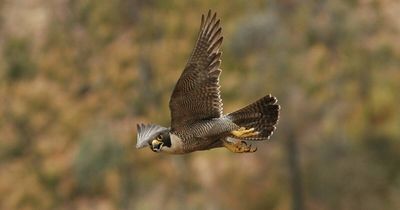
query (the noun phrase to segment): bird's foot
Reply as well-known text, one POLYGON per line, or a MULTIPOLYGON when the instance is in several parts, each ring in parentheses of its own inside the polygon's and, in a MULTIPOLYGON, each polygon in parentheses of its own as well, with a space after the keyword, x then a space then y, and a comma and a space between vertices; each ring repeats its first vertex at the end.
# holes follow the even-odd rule
POLYGON ((248 145, 245 141, 241 141, 235 142, 224 141, 224 147, 225 147, 232 152, 237 153, 252 153, 256 151, 257 151, 257 147, 252 147, 252 145, 248 145))
POLYGON ((253 130, 255 130, 254 128, 246 129, 245 127, 241 127, 237 130, 230 131, 232 132, 230 133, 236 137, 241 138, 242 138, 254 136, 259 134, 259 132, 253 130))

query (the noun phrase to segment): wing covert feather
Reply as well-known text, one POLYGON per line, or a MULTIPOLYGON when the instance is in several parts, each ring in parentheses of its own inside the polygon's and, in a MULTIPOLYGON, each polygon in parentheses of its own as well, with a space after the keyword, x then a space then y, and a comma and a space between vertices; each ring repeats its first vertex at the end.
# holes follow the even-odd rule
POLYGON ((219 77, 222 70, 220 69, 222 53, 220 49, 223 39, 221 35, 222 29, 220 25, 220 21, 215 12, 212 16, 210 9, 205 19, 202 14, 201 25, 196 44, 187 64, 180 77, 174 89, 169 103, 171 114, 171 129, 178 130, 184 125, 190 124, 197 121, 220 117, 222 114, 222 101, 220 95, 219 77))

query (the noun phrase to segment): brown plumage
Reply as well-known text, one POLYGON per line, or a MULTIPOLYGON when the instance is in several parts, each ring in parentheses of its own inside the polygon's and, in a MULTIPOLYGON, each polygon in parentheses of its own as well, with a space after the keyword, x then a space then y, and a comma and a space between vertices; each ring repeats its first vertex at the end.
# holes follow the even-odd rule
POLYGON ((279 116, 279 106, 275 97, 268 95, 249 105, 239 110, 227 115, 223 115, 222 101, 220 95, 219 77, 222 70, 220 69, 222 52, 220 48, 223 40, 220 22, 216 14, 209 11, 206 17, 202 16, 199 34, 193 51, 175 87, 171 96, 169 105, 171 113, 171 127, 167 128, 156 125, 146 125, 142 124, 138 125, 138 135, 137 148, 141 148, 149 145, 153 151, 158 152, 162 151, 175 154, 179 154, 202 150, 210 149, 223 146, 231 151, 240 153, 247 152, 254 152, 255 150, 251 145, 247 145, 246 141, 253 141, 266 140, 272 135, 279 116))
POLYGON ((257 141, 269 139, 273 132, 276 128, 275 126, 278 120, 280 107, 277 103, 277 98, 268 95, 239 110, 232 113, 228 114, 229 118, 236 124, 242 127, 255 128, 255 130, 259 132, 259 134, 254 136, 248 137, 242 139, 252 141, 257 141))
POLYGON ((221 59, 221 53, 220 48, 223 38, 221 34, 222 29, 220 25, 220 20, 216 18, 216 12, 212 17, 209 10, 206 20, 202 15, 201 25, 197 41, 194 49, 183 72, 174 89, 169 104, 171 112, 171 128, 178 131, 183 126, 204 119, 219 118, 222 114, 222 101, 220 95, 219 77, 222 70, 220 69, 221 59))

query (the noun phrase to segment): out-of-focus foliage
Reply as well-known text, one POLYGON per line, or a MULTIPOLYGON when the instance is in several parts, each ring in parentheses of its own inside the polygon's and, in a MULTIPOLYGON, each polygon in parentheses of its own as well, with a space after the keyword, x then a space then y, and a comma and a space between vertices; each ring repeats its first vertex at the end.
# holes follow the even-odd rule
POLYGON ((400 209, 400 44, 400 2, 396 0, 309 0, 203 1, 77 0, 0 1, 0 209, 141 209, 292 209, 295 194, 291 193, 290 144, 295 141, 296 159, 299 163, 302 200, 306 209, 364 209, 400 209), (135 150, 135 125, 140 122, 153 122, 168 126, 169 120, 168 102, 171 91, 193 47, 202 14, 210 8, 217 12, 222 18, 225 39, 221 81, 225 112, 231 112, 268 93, 277 96, 283 109, 277 131, 269 142, 260 143, 256 154, 232 154, 226 150, 220 149, 180 156, 156 154, 148 150, 135 150))

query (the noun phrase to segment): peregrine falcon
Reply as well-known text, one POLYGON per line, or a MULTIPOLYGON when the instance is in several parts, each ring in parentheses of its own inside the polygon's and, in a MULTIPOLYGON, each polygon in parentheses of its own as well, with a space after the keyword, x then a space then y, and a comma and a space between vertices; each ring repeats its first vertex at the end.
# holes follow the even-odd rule
POLYGON ((260 141, 269 139, 275 129, 279 116, 280 107, 277 103, 277 99, 271 95, 267 95, 247 106, 232 113, 223 114, 220 92, 219 77, 221 73, 221 52, 220 48, 223 38, 221 31, 220 20, 217 15, 209 10, 207 16, 202 15, 200 29, 195 47, 174 89, 168 105, 171 112, 171 124, 169 128, 153 124, 137 124, 137 149, 149 146, 153 152, 164 152, 172 154, 182 154, 215 148, 224 147, 235 153, 244 153, 255 152, 258 148, 250 146, 249 141, 260 141))

